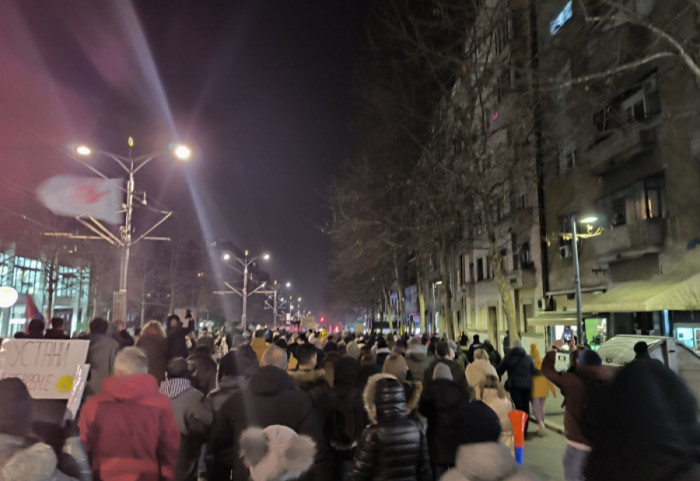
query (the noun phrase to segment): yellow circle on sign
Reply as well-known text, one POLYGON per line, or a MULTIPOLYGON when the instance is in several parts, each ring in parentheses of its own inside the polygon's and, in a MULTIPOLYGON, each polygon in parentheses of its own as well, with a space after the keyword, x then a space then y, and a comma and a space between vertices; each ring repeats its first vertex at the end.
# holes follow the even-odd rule
POLYGON ((73 379, 71 376, 65 375, 58 379, 56 386, 57 390, 60 392, 68 392, 72 389, 73 383, 73 379))

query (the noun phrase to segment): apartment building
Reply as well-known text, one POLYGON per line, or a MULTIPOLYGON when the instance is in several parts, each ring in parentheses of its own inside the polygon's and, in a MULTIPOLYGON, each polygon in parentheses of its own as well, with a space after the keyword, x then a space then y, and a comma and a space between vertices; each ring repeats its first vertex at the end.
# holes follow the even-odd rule
POLYGON ((700 340, 700 251, 695 247, 700 241, 700 197, 696 192, 700 184, 700 83, 678 57, 664 54, 673 51, 667 42, 642 24, 651 23, 681 42, 698 39, 698 19, 690 2, 682 0, 620 2, 631 14, 594 2, 584 2, 589 10, 583 10, 580 3, 564 0, 543 0, 536 2, 540 72, 550 88, 543 99, 544 177, 544 205, 547 233, 547 258, 548 286, 545 304, 553 320, 559 316, 559 328, 570 324, 575 309, 572 246, 565 234, 570 232, 570 217, 594 213, 600 219, 595 226, 578 225, 581 231, 592 234, 579 242, 583 309, 589 342, 624 333, 672 335, 680 328, 694 348, 700 340))

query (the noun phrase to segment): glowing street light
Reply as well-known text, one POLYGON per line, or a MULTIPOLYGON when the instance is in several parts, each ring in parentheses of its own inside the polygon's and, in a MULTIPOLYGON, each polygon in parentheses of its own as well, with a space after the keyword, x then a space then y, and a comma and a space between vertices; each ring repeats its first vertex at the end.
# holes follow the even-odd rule
MULTIPOLYGON (((79 145, 74 148, 74 152, 83 157, 97 154, 107 157, 119 165, 128 175, 126 190, 125 222, 121 229, 121 239, 112 235, 113 239, 117 241, 123 250, 120 271, 119 291, 115 293, 114 312, 114 319, 126 319, 127 311, 127 280, 131 246, 141 240, 173 214, 165 211, 162 218, 142 235, 132 240, 132 224, 135 183, 134 177, 138 171, 155 158, 173 154, 177 159, 186 160, 191 156, 191 150, 185 145, 177 145, 174 150, 148 154, 132 158, 131 152, 134 146, 134 137, 129 137, 127 143, 129 150, 128 158, 106 151, 93 151, 88 145, 79 145)), ((107 176, 91 165, 81 162, 86 167, 101 177, 107 180, 107 176)), ((83 223, 94 231, 94 226, 83 221, 83 223)), ((107 240, 106 235, 100 235, 107 240)))
POLYGON ((598 221, 598 215, 587 215, 578 220, 576 215, 571 215, 570 224, 571 222, 572 245, 575 281, 576 310, 577 316, 577 328, 578 342, 582 344, 586 343, 582 313, 581 286, 578 243, 577 223, 580 222, 589 226, 598 221))

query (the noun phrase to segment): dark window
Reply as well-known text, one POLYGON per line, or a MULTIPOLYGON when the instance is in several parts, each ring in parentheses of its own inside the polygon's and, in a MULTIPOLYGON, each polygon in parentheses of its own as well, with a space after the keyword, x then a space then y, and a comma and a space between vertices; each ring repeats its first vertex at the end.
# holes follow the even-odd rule
POLYGON ((484 265, 483 258, 479 258, 477 261, 477 281, 481 281, 484 280, 484 265))

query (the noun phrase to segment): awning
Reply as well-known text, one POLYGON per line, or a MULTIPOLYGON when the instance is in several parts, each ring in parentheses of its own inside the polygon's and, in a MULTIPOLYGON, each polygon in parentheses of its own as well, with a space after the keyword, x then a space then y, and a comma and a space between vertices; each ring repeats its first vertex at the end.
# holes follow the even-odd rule
POLYGON ((595 297, 588 302, 584 303, 583 307, 585 312, 648 312, 666 310, 686 311, 691 310, 700 310, 700 274, 690 275, 668 275, 645 281, 636 281, 624 283, 614 287, 605 293, 595 297))
POLYGON ((537 315, 527 319, 528 326, 555 326, 559 325, 566 326, 577 326, 577 321, 576 312, 566 311, 541 311, 537 315))

